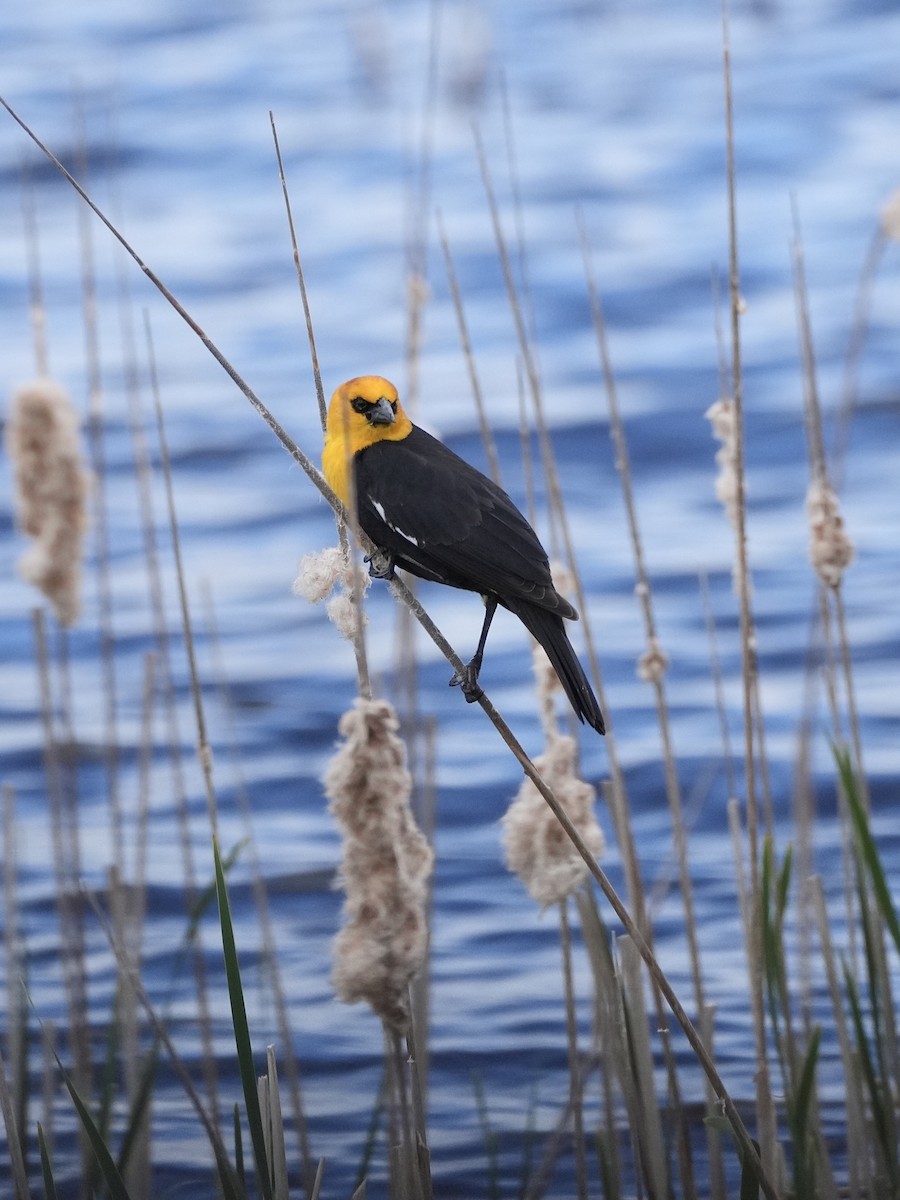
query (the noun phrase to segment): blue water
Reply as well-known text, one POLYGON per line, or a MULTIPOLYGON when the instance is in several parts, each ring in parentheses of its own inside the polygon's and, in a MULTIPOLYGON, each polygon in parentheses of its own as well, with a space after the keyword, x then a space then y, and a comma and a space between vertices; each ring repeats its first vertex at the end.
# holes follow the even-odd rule
MULTIPOLYGON (((715 444, 702 414, 719 393, 712 276, 728 265, 720 28, 716 4, 444 3, 433 107, 426 106, 430 6, 420 3, 117 4, 40 0, 0 12, 0 90, 66 162, 74 164, 83 120, 91 191, 310 456, 319 456, 318 418, 268 114, 277 119, 326 388, 360 372, 386 373, 405 391, 409 245, 423 143, 430 141, 428 289, 417 417, 477 465, 485 462, 433 218, 439 209, 454 254, 479 372, 510 492, 526 503, 518 437, 517 344, 474 148, 473 120, 484 142, 513 256, 519 214, 540 371, 646 880, 672 878, 671 836, 651 692, 634 674, 644 639, 585 286, 576 213, 584 215, 606 312, 661 640, 672 658, 667 687, 685 802, 707 992, 718 1008, 721 1074, 740 1100, 752 1098, 752 1045, 724 803, 727 795, 698 576, 708 575, 733 740, 740 745, 739 641, 730 576, 732 535, 713 494, 715 444), (511 130, 521 211, 514 206, 507 133, 511 130)), ((189 588, 194 606, 226 848, 242 836, 231 729, 204 626, 203 587, 211 589, 260 859, 268 881, 316 1155, 328 1158, 328 1195, 349 1194, 379 1083, 381 1032, 369 1013, 334 1001, 328 980, 330 941, 339 926, 340 897, 329 885, 340 849, 318 782, 356 687, 352 655, 319 611, 290 595, 298 558, 334 540, 330 512, 195 337, 132 267, 127 276, 138 331, 146 308, 153 324, 189 588)), ((807 564, 802 386, 791 272, 792 201, 802 226, 821 400, 831 414, 839 398, 859 274, 884 201, 898 185, 900 18, 890 4, 736 3, 732 15, 736 148, 754 598, 775 802, 786 838, 814 588, 807 564)), ((486 1195, 486 1160, 472 1077, 482 1079, 509 1196, 515 1191, 530 1103, 538 1132, 552 1130, 567 1093, 558 936, 502 865, 498 819, 518 785, 518 769, 480 714, 447 689, 448 667, 419 635, 421 710, 437 721, 437 856, 432 947, 430 1126, 437 1193, 486 1195)), ((890 245, 879 263, 842 500, 858 557, 844 585, 865 747, 886 863, 897 868, 900 845, 890 814, 898 771, 900 419, 897 394, 900 248, 890 245)), ((8 463, 0 460, 0 781, 16 789, 18 890, 31 958, 29 986, 39 1015, 64 1021, 30 611, 36 599, 14 572, 23 544, 13 530, 8 463)), ((0 122, 0 357, 4 395, 34 373, 21 212, 22 164, 28 165, 38 217, 52 373, 87 407, 78 210, 74 195, 6 116, 0 122)), ((136 805, 142 670, 153 637, 129 427, 114 243, 94 224, 104 396, 123 800, 136 805)), ((94 572, 87 571, 84 619, 72 635, 84 880, 102 888, 110 858, 94 572)), ((164 999, 183 926, 182 870, 160 718, 150 828, 147 976, 164 999)), ((542 748, 525 637, 513 619, 497 618, 482 683, 532 754, 542 748)), ((154 1146, 160 1192, 206 1175, 209 1157, 177 1082, 167 1079, 157 1106, 154 1146)), ((264 979, 246 857, 233 870, 233 899, 257 1049, 278 1035, 264 979)), ((424 586, 425 605, 465 657, 474 645, 480 618, 478 599, 424 586)), ((397 624, 386 588, 373 587, 368 651, 380 691, 392 694, 397 624)), ((686 999, 687 957, 676 895, 658 907, 657 951, 686 999)), ((823 775, 816 853, 834 887, 837 846, 826 740, 817 738, 814 762, 823 775)), ((114 976, 102 931, 89 921, 92 1016, 103 1026, 114 976)), ((194 855, 204 881, 212 869, 201 779, 188 763, 194 855)), ((228 1103, 237 1097, 225 992, 213 989, 217 1049, 228 1103)), ((178 1049, 195 1063, 198 1045, 189 979, 173 992, 178 1049)), ((175 665, 181 737, 189 754, 193 736, 187 671, 179 640, 175 665)), ((588 731, 580 737, 586 778, 608 776, 606 746, 588 731)), ((58 1100, 59 1174, 71 1178, 71 1113, 58 1100)), ((180 629, 168 539, 161 531, 170 629, 180 629)), ((610 819, 601 808, 610 877, 623 885, 610 819)), ((589 1025, 587 964, 579 955, 577 975, 585 1032, 589 1025)), ((204 934, 211 972, 219 962, 213 921, 204 934)), ((689 1098, 702 1096, 700 1077, 686 1072, 689 1098)))

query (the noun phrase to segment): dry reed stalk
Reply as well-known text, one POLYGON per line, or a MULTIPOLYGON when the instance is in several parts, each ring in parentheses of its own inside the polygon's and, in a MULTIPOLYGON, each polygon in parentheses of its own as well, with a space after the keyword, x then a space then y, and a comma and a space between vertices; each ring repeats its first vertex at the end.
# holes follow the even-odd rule
MULTIPOLYGON (((723 1158, 721 1139, 708 1124, 707 1139, 709 1174, 709 1188, 710 1200, 727 1200, 727 1188, 723 1158)), ((711 1057, 715 1057, 715 1027, 716 1005, 708 1004, 698 1016, 699 1030, 711 1057)), ((717 1108, 711 1091, 707 1085, 707 1123, 717 1112, 717 1108)))
POLYGON ((511 196, 520 281, 520 289, 526 313, 531 345, 536 347, 536 317, 533 301, 533 292, 530 286, 523 203, 520 182, 520 176, 508 86, 505 72, 500 72, 500 90, 504 137, 511 196))
POLYGON ((428 246, 428 230, 431 211, 434 129, 437 109, 442 7, 441 0, 429 0, 428 52, 424 84, 419 141, 407 198, 408 209, 406 224, 408 233, 407 252, 407 314, 406 359, 407 373, 404 402, 408 411, 415 414, 420 399, 419 379, 424 309, 429 295, 427 272, 428 246))
POLYGON ((776 1115, 770 1084, 764 1014, 762 955, 762 922, 760 888, 760 855, 754 696, 758 677, 755 625, 752 613, 746 520, 746 479, 745 474, 743 385, 740 324, 743 309, 738 252, 734 122, 730 40, 727 0, 723 0, 722 16, 723 74, 725 110, 727 206, 729 241, 729 295, 731 354, 731 395, 734 405, 734 461, 736 492, 736 567, 740 612, 742 663, 745 785, 750 876, 751 915, 747 925, 751 1007, 757 1063, 756 1081, 757 1137, 768 1178, 778 1177, 776 1115))
MULTIPOLYGON (((161 576, 155 532, 149 457, 140 408, 140 395, 136 390, 131 397, 130 415, 136 458, 145 553, 149 571, 149 583, 159 657, 163 676, 170 764, 175 794, 187 912, 191 912, 198 892, 197 878, 193 855, 186 782, 183 767, 174 678, 170 646, 166 625, 161 576)), ((196 939, 191 954, 196 990, 204 1076, 213 1121, 218 1129, 220 1118, 216 1061, 213 1047, 211 1015, 205 958, 196 939)), ((150 386, 159 429, 161 422, 160 390, 149 318, 145 310, 144 328, 150 386)), ((167 496, 171 526, 175 514, 168 459, 161 449, 161 464, 168 480, 167 496)), ((179 592, 184 604, 183 577, 179 571, 179 592)), ((180 557, 176 554, 176 567, 180 566, 180 557)))
POLYGON ((30 172, 23 159, 21 193, 23 217, 23 237, 26 253, 29 290, 29 310, 37 378, 50 376, 47 337, 47 324, 42 277, 38 225, 30 172))
MULTIPOLYGON (((124 857, 124 832, 120 790, 120 753, 118 727, 118 688, 115 657, 115 641, 109 517, 106 493, 105 399, 101 367, 97 307, 98 309, 91 217, 83 205, 79 205, 77 214, 81 265, 84 344, 88 391, 88 441, 94 478, 93 499, 93 523, 102 687, 105 758, 114 862, 121 863, 124 857)), ((75 93, 75 119, 78 169, 83 178, 88 179, 87 142, 82 97, 75 93)))
POLYGON ((863 259, 858 280, 848 347, 846 353, 835 437, 831 457, 831 472, 836 489, 840 490, 854 413, 858 402, 859 370, 869 326, 874 288, 879 265, 890 241, 900 242, 900 190, 893 192, 884 205, 863 259))
POLYGON ((494 437, 487 417, 483 394, 477 370, 460 288, 449 243, 440 212, 437 212, 437 219, 440 242, 453 304, 457 320, 460 343, 469 378, 481 434, 491 476, 495 483, 502 487, 500 466, 494 437))
MULTIPOLYGON (((746 1161, 758 1175, 760 1186, 768 1200, 777 1200, 776 1194, 732 1100, 702 1042, 639 928, 603 871, 593 859, 572 823, 487 695, 483 693, 478 703, 526 774, 533 781, 588 864, 591 873, 637 947, 720 1100, 746 1161)), ((0 104, 74 189, 130 256, 158 291, 194 333, 338 515, 346 516, 346 509, 308 457, 298 448, 266 406, 160 278, 143 260, 117 227, 4 97, 0 95, 0 104)), ((464 664, 415 597, 400 579, 389 584, 394 597, 412 609, 418 621, 454 669, 461 670, 464 664)), ((363 548, 369 551, 370 545, 363 541, 363 548)))
POLYGON ((635 1077, 636 1099, 640 1129, 641 1162, 645 1175, 649 1196, 654 1200, 662 1200, 670 1193, 668 1163, 653 1075, 653 1057, 648 1036, 648 1016, 644 1000, 643 982, 637 950, 631 939, 619 936, 617 942, 621 965, 621 994, 628 1039, 632 1048, 631 1067, 635 1077))
POLYGON ((294 1040, 277 949, 267 887, 252 819, 252 808, 241 761, 233 700, 228 681, 215 607, 211 591, 206 584, 204 591, 206 625, 212 650, 214 677, 223 702, 227 726, 227 740, 238 806, 248 850, 252 890, 260 924, 263 958, 270 976, 288 1091, 300 1157, 301 1176, 306 1196, 312 1195, 315 1177, 305 1106, 303 1099, 300 1064, 294 1049, 294 1040))
POLYGON ((28 1127, 28 1034, 26 1014, 25 974, 27 965, 18 898, 17 879, 17 849, 15 795, 13 787, 5 783, 2 788, 3 872, 2 890, 4 907, 3 931, 7 1000, 6 1046, 11 1078, 9 1104, 23 1147, 26 1143, 28 1127))
MULTIPOLYGON (((155 655, 149 652, 145 655, 141 710, 141 729, 139 745, 137 802, 134 829, 136 851, 131 880, 125 877, 121 888, 124 907, 122 926, 122 946, 137 974, 141 972, 144 924, 147 907, 147 864, 149 833, 148 827, 151 787, 155 702, 155 655)), ((126 979, 120 981, 121 1056, 128 1109, 132 1113, 138 1104, 144 1065, 140 1056, 140 1037, 141 1029, 138 998, 126 979)), ((152 1126, 151 1108, 148 1102, 143 1118, 141 1128, 124 1173, 125 1184, 134 1195, 148 1195, 151 1189, 150 1147, 152 1126)), ((117 893, 111 887, 111 897, 117 893)))
POLYGON ((582 620, 591 673, 601 708, 607 715, 606 745, 613 782, 613 814, 618 842, 624 859, 631 906, 635 912, 645 938, 650 936, 646 912, 644 890, 627 805, 624 801, 627 793, 607 701, 605 697, 599 661, 595 647, 589 613, 571 540, 552 450, 544 421, 540 384, 516 289, 488 164, 477 127, 474 131, 476 151, 492 223, 494 235, 518 339, 521 357, 537 423, 547 484, 553 513, 561 524, 564 537, 567 563, 574 576, 577 604, 582 620))
POLYGON ((269 111, 269 116, 282 191, 285 204, 293 257, 304 316, 321 426, 324 435, 327 422, 327 410, 310 309, 293 217, 292 207, 273 113, 269 111))
POLYGON ((833 947, 823 885, 820 877, 814 876, 810 881, 812 905, 818 932, 828 990, 845 1078, 845 1098, 847 1122, 847 1153, 850 1200, 860 1200, 878 1193, 868 1150, 868 1138, 866 1134, 865 1109, 860 1078, 860 1064, 852 1042, 847 1021, 844 999, 839 981, 839 972, 833 947))
POLYGON ((628 446, 618 400, 618 393, 608 342, 606 325, 594 274, 589 243, 584 221, 578 216, 585 272, 593 321, 603 372, 616 465, 619 474, 633 554, 637 594, 643 618, 647 647, 638 664, 638 676, 652 684, 662 745, 665 785, 678 864, 680 886, 697 1014, 706 1008, 692 882, 689 868, 680 784, 673 746, 664 678, 668 665, 668 659, 659 642, 650 581, 646 566, 634 492, 628 446))
POLYGON ((799 219, 795 204, 793 213, 794 231, 792 250, 796 302, 804 385, 804 409, 810 472, 810 483, 807 499, 807 511, 810 527, 810 556, 813 568, 828 597, 833 601, 838 631, 843 679, 856 769, 862 798, 867 812, 869 801, 862 757, 861 738, 841 586, 844 573, 854 557, 854 548, 844 525, 837 496, 830 482, 825 448, 821 407, 817 383, 815 355, 809 311, 803 250, 799 227, 799 219))
POLYGON ((161 403, 158 390, 154 389, 154 406, 156 417, 161 469, 165 486, 168 520, 174 558, 185 647, 188 663, 197 735, 197 755, 203 778, 209 819, 213 838, 218 837, 218 810, 213 778, 212 749, 209 740, 195 651, 195 644, 182 555, 170 460, 161 403))
POLYGON ((568 917, 568 898, 558 901, 560 921, 562 961, 565 993, 565 1006, 569 1071, 569 1101, 573 1116, 573 1131, 577 1192, 579 1200, 588 1200, 588 1188, 583 1106, 584 1092, 581 1063, 578 1045, 578 1033, 572 958, 572 940, 568 917))
MULTIPOLYGON (((825 450, 821 409, 817 384, 815 356, 809 311, 802 243, 797 212, 794 206, 793 262, 804 380, 805 411, 811 479, 807 502, 810 525, 810 557, 822 589, 823 624, 826 629, 829 603, 833 606, 837 630, 843 688, 847 709, 857 784, 864 811, 870 812, 870 801, 862 754, 862 744, 842 586, 844 572, 852 560, 854 549, 840 514, 838 498, 831 486, 825 450)), ((881 994, 879 1001, 886 1014, 895 1011, 883 926, 872 914, 870 921, 873 932, 871 947, 877 963, 881 994)), ((890 1072, 900 1092, 900 1054, 894 1021, 886 1021, 884 1027, 884 1041, 890 1072)), ((840 739, 840 725, 835 721, 835 735, 840 739)), ((852 907, 848 910, 852 925, 852 907)), ((848 842, 845 836, 845 857, 848 842)))
MULTIPOLYGON (((502 269, 519 348, 520 358, 517 365, 523 369, 534 411, 546 482, 549 494, 552 520, 559 523, 564 538, 568 565, 575 578, 576 594, 585 624, 585 637, 601 704, 604 704, 599 668, 593 646, 586 606, 565 515, 565 510, 554 456, 544 415, 541 387, 534 344, 526 329, 520 297, 516 287, 509 253, 504 235, 489 165, 478 129, 473 127, 475 147, 490 215, 498 256, 502 269)), ((524 416, 523 383, 520 372, 519 377, 520 409, 520 428, 527 429, 527 421, 524 416)), ((528 508, 531 517, 534 504, 528 508)))
MULTIPOLYGON (((81 911, 80 878, 72 873, 72 848, 65 809, 64 782, 55 727, 48 646, 43 612, 36 609, 33 613, 35 650, 38 672, 44 748, 44 764, 49 804, 55 880, 55 891, 60 933, 60 958, 67 1002, 69 1039, 73 1062, 72 1074, 76 1087, 84 1099, 90 1096, 93 1069, 90 1039, 84 934, 81 911)), ((78 1134, 82 1163, 82 1196, 86 1197, 94 1159, 84 1131, 78 1134)))
MULTIPOLYGON (((697 1013, 703 1012, 705 1005, 692 886, 688 864, 686 838, 679 779, 672 742, 664 680, 668 659, 659 642, 652 600, 652 590, 646 569, 632 482, 629 454, 619 407, 617 391, 608 345, 606 327, 592 266, 590 248, 584 223, 579 213, 579 228, 585 273, 594 328, 597 339, 610 415, 610 428, 625 506, 634 559, 636 582, 635 591, 640 600, 648 647, 638 661, 637 674, 653 686, 662 745, 665 786, 670 812, 677 860, 697 1013)), ((686 1194, 693 1194, 693 1172, 688 1134, 684 1123, 675 1064, 663 1018, 661 1000, 657 992, 655 996, 667 1068, 672 1109, 679 1126, 679 1153, 683 1184, 686 1194)))

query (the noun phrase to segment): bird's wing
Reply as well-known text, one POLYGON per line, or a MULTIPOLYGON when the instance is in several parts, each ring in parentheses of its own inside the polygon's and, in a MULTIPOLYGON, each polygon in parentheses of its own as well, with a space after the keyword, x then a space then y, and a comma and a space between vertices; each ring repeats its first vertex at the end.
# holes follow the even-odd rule
POLYGON ((376 443, 356 457, 357 502, 361 526, 376 544, 395 554, 402 565, 426 578, 484 593, 520 598, 568 617, 577 614, 553 586, 547 556, 534 531, 503 490, 423 430, 416 428, 403 441, 376 443))

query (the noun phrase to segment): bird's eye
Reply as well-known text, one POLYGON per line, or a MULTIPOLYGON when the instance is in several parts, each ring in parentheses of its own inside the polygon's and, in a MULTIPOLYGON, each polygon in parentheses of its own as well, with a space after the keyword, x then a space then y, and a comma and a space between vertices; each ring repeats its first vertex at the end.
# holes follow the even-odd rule
POLYGON ((397 401, 391 401, 390 406, 395 415, 396 414, 398 405, 397 406, 397 401))
POLYGON ((373 406, 372 404, 361 397, 356 397, 350 401, 353 410, 358 413, 365 413, 370 410, 373 406))

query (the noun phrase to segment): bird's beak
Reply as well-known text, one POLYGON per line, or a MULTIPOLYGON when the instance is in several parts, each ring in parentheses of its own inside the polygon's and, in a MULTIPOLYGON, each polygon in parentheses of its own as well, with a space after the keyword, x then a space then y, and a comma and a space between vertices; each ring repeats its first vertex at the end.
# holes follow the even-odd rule
POLYGON ((388 400, 382 397, 377 402, 374 408, 367 414, 369 422, 373 425, 389 425, 395 422, 395 415, 388 400))

